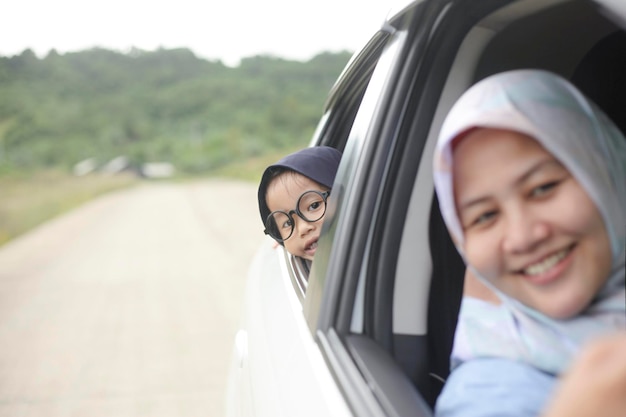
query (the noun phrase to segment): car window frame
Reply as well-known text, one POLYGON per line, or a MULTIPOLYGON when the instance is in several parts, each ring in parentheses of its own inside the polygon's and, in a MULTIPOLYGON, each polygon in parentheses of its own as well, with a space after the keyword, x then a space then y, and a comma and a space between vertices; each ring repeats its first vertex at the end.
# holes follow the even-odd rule
MULTIPOLYGON (((354 256, 353 241, 364 247, 357 248, 364 253, 372 238, 372 228, 354 228, 354 239, 346 239, 341 230, 355 220, 341 217, 341 213, 354 213, 355 209, 368 194, 373 197, 366 206, 373 211, 380 202, 374 201, 380 197, 374 184, 383 182, 388 166, 387 152, 394 141, 396 121, 389 118, 388 111, 401 119, 403 100, 391 95, 400 91, 399 96, 404 98, 407 93, 402 91, 410 80, 406 63, 408 52, 405 47, 410 30, 417 31, 415 27, 404 27, 396 32, 380 59, 363 102, 366 110, 360 109, 346 149, 346 157, 359 160, 342 162, 338 176, 340 184, 343 177, 348 180, 341 186, 345 199, 341 195, 337 204, 340 214, 333 231, 333 215, 329 223, 330 237, 336 234, 345 238, 339 241, 351 256, 358 275, 348 278, 341 272, 328 269, 321 274, 322 280, 335 278, 335 282, 326 282, 322 299, 323 309, 315 311, 307 308, 307 301, 313 300, 311 288, 317 281, 313 278, 305 302, 305 311, 313 321, 317 339, 324 354, 342 388, 350 391, 346 393, 347 401, 359 416, 400 415, 408 412, 416 416, 430 415, 430 410, 415 388, 381 347, 368 337, 363 337, 353 330, 354 299, 359 276, 368 256, 354 256), (384 362, 386 366, 379 367, 373 372, 377 375, 368 374, 378 362, 365 359, 374 357, 384 362), (385 140, 376 140, 372 138, 385 135, 389 137, 385 140), (370 403, 375 399, 376 407, 362 405, 370 403), (403 70, 405 79, 399 83, 403 70), (399 395, 400 391, 413 395, 399 395), (348 167, 342 172, 341 167, 348 167)), ((343 270, 345 262, 337 252, 336 242, 332 241, 333 251, 329 258, 335 257, 335 263, 329 264, 343 270)), ((425 39, 429 38, 431 27, 421 27, 420 36, 425 39)), ((318 252, 311 272, 313 277, 320 264, 318 252)), ((359 212, 360 219, 367 219, 371 212, 359 212)), ((419 53, 415 53, 415 58, 419 60, 419 53)))

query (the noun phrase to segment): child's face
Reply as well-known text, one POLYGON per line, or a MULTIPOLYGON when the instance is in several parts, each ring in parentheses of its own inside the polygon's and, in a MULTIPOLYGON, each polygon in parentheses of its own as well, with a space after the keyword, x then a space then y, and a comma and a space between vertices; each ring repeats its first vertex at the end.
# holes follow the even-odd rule
POLYGON ((454 152, 454 188, 456 208, 465 236, 463 248, 468 262, 504 293, 553 318, 562 319, 574 316, 588 305, 609 276, 611 268, 611 254, 608 236, 599 212, 584 190, 567 169, 531 137, 507 130, 478 129, 471 132, 456 145, 454 152))
MULTIPOLYGON (((266 195, 266 202, 270 212, 279 211, 289 212, 295 210, 299 197, 307 191, 318 191, 323 192, 328 190, 316 182, 303 175, 293 172, 286 172, 272 180, 272 182, 268 185, 266 195)), ((292 213, 294 223, 294 229, 292 234, 284 243, 286 250, 293 255, 312 260, 315 254, 320 233, 324 217, 317 221, 313 222, 307 222, 294 213, 292 213)))

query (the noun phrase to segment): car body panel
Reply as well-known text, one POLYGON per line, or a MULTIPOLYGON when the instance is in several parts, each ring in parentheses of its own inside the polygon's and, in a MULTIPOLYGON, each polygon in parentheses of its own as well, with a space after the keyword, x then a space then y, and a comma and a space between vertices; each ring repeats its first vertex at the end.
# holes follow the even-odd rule
POLYGON ((261 247, 252 262, 247 284, 243 320, 237 339, 229 376, 226 415, 267 417, 286 416, 347 416, 351 415, 327 367, 302 314, 302 305, 295 293, 288 274, 284 249, 269 238, 261 247))

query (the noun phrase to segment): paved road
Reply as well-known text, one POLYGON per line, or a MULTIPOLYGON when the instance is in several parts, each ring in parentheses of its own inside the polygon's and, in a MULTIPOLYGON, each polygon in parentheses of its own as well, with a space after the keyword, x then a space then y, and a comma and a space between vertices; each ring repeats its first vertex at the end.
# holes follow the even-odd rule
POLYGON ((239 319, 247 266, 253 253, 263 239, 258 215, 254 183, 207 181, 190 184, 153 184, 108 195, 39 228, 31 233, 0 248, 0 417, 58 417, 221 416, 226 378, 232 341, 239 319))

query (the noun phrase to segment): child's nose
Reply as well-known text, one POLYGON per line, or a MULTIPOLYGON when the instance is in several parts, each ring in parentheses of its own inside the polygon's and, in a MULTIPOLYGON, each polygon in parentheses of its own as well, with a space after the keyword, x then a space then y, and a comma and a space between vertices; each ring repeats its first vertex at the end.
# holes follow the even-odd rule
POLYGON ((311 230, 314 228, 314 224, 303 219, 296 215, 295 220, 295 227, 296 233, 300 235, 301 236, 306 234, 311 230))

